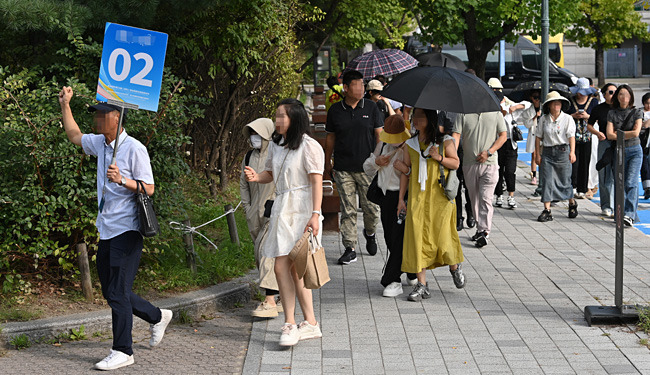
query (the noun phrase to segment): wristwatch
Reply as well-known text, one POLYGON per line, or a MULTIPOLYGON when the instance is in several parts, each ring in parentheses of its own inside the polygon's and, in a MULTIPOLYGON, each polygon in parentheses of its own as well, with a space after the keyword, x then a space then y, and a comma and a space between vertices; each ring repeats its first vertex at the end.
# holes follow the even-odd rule
POLYGON ((488 149, 487 151, 488 157, 489 157, 493 156, 493 152, 492 154, 488 149))
POLYGON ((119 184, 120 186, 124 186, 126 183, 127 182, 125 177, 123 176, 122 176, 120 181, 119 184))

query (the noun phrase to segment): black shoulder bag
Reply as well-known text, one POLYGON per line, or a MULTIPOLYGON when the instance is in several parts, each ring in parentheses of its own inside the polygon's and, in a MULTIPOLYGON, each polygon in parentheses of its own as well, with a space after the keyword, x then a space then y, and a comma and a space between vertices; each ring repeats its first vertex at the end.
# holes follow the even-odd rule
POLYGON ((136 180, 137 186, 136 198, 138 210, 140 233, 145 237, 152 237, 158 234, 160 230, 159 224, 154 210, 153 203, 151 199, 146 192, 143 182, 139 180, 136 180))
MULTIPOLYGON (((383 200, 385 196, 381 189, 378 185, 378 176, 379 172, 378 170, 374 177, 367 190, 366 197, 369 201, 375 204, 380 205, 383 200)), ((383 150, 386 143, 382 143, 382 146, 379 155, 380 157, 383 150)))

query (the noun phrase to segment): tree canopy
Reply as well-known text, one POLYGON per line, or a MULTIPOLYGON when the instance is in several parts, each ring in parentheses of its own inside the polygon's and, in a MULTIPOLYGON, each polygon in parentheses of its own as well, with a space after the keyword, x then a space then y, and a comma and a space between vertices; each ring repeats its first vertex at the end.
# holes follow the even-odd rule
POLYGON ((596 52, 596 63, 599 85, 604 84, 604 51, 615 47, 624 41, 635 36, 644 41, 649 40, 648 25, 641 20, 641 15, 634 8, 635 0, 583 0, 578 2, 579 14, 574 19, 574 26, 566 30, 566 36, 576 42, 579 46, 595 48, 596 52))
MULTIPOLYGON (((474 69, 479 76, 483 77, 487 55, 501 38, 511 42, 516 42, 518 33, 526 33, 538 36, 541 32, 541 6, 539 2, 527 0, 404 0, 406 6, 416 14, 422 27, 421 33, 423 39, 438 45, 464 43, 467 48, 470 68, 474 69)), ((550 27, 551 33, 561 32, 571 21, 575 13, 576 5, 572 2, 562 2, 558 0, 549 0, 549 13, 553 15, 550 21, 550 27)))

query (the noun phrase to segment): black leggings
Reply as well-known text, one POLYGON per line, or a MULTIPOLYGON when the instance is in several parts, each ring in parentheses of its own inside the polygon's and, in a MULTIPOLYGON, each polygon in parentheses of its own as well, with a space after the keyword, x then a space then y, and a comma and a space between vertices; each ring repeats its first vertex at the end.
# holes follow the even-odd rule
POLYGON ((575 148, 576 160, 572 165, 572 186, 580 193, 586 193, 588 189, 589 172, 591 153, 591 142, 575 142, 575 148))
MULTIPOLYGON (((384 237, 389 253, 388 257, 381 280, 381 284, 385 287, 394 282, 401 282, 401 267, 403 255, 403 243, 405 223, 397 224, 397 205, 399 197, 399 192, 387 190, 385 196, 380 205, 380 210, 382 226, 384 231, 384 237)), ((416 274, 407 274, 409 279, 416 279, 416 274)))
POLYGON ((495 195, 500 196, 503 194, 503 182, 505 181, 508 192, 514 192, 515 190, 516 171, 518 154, 516 149, 512 148, 511 139, 507 139, 503 146, 498 151, 499 175, 498 183, 495 188, 495 195))

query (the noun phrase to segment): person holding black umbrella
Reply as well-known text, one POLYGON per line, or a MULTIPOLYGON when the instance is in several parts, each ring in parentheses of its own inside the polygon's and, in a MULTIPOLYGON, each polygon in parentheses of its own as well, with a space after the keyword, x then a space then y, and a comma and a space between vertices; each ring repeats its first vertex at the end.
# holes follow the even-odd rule
POLYGON ((406 214, 404 234, 402 271, 417 274, 417 283, 407 299, 416 302, 431 297, 426 278, 426 270, 448 265, 456 288, 465 287, 465 277, 461 268, 464 258, 456 226, 456 209, 454 201, 448 199, 440 182, 440 167, 448 176, 449 170, 457 169, 460 163, 456 151, 455 140, 450 136, 444 134, 444 129, 438 125, 438 113, 434 110, 426 110, 415 107, 413 113, 413 126, 417 131, 416 135, 407 140, 403 163, 394 163, 399 170, 404 164, 408 169, 407 173, 401 175, 399 195, 396 215, 406 214), (405 194, 408 189, 408 208, 405 200, 405 194))

